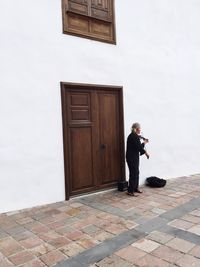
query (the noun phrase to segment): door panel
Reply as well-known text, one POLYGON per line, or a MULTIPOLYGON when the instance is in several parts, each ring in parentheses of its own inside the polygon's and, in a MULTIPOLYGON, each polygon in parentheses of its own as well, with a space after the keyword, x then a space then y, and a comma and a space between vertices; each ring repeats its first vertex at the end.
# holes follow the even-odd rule
POLYGON ((69 199, 69 196, 80 194, 114 186, 116 186, 118 181, 125 180, 124 144, 123 127, 122 91, 122 87, 111 87, 65 83, 61 84, 62 92, 63 127, 64 147, 66 194, 66 199, 69 199))
POLYGON ((82 128, 70 128, 70 154, 71 184, 71 192, 73 193, 78 190, 94 186, 92 159, 93 155, 92 150, 92 135, 91 128, 89 127, 86 127, 82 128))
POLYGON ((120 147, 119 140, 119 115, 118 98, 118 94, 114 93, 99 93, 99 99, 100 131, 100 136, 101 158, 101 166, 102 172, 101 183, 102 185, 108 183, 117 182, 121 176, 120 169, 120 152, 119 145, 120 147))
POLYGON ((71 91, 73 92, 68 92, 68 111, 69 123, 81 125, 83 123, 90 122, 91 124, 91 108, 90 101, 91 103, 90 95, 89 93, 85 93, 75 92, 71 91))
POLYGON ((69 179, 70 195, 78 194, 79 192, 90 191, 95 189, 96 185, 93 164, 95 157, 93 150, 94 145, 93 142, 93 130, 91 116, 91 93, 77 90, 69 90, 66 94, 67 101, 68 127, 69 143, 68 147, 69 163, 69 179))

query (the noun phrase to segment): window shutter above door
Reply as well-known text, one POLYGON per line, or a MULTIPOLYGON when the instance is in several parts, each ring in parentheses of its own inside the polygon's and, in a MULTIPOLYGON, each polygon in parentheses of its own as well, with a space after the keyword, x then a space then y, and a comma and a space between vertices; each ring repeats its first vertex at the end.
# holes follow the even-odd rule
POLYGON ((114 0, 63 0, 63 33, 75 35, 93 39, 100 41, 111 43, 115 43, 115 32, 114 9, 114 0))

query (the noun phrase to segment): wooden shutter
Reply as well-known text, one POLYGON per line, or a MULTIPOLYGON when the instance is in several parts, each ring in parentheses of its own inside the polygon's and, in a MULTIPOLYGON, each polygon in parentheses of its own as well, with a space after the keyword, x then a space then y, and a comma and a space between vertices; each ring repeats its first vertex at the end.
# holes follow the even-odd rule
POLYGON ((115 32, 114 9, 114 0, 63 0, 63 31, 64 33, 76 35, 97 40, 111 43, 115 43, 115 32))

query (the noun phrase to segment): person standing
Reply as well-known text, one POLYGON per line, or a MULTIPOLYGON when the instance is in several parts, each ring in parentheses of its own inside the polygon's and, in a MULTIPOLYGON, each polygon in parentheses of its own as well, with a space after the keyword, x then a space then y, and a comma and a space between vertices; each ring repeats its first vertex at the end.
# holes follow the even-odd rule
POLYGON ((144 140, 142 144, 140 140, 141 136, 140 137, 141 129, 140 124, 136 122, 132 126, 132 131, 129 135, 127 139, 126 159, 129 170, 129 179, 128 190, 127 194, 131 196, 135 196, 134 193, 142 193, 139 189, 139 157, 142 155, 146 155, 147 159, 149 159, 149 155, 145 149, 145 144, 149 143, 148 139, 142 138, 144 140))

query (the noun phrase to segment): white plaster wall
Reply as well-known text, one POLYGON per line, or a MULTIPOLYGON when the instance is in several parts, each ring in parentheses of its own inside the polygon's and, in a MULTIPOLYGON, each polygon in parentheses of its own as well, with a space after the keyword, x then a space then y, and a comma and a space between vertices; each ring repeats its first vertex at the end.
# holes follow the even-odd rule
POLYGON ((200 36, 199 32, 200 18, 200 0, 125 0, 116 0, 116 20, 117 46, 62 34, 61 0, 0 0, 0 212, 24 208, 64 200, 64 177, 60 85, 60 81, 120 85, 124 86, 125 137, 129 134, 131 124, 135 121, 141 122, 144 135, 150 139, 148 149, 151 156, 150 160, 141 159, 141 184, 146 177, 152 175, 167 178, 199 173, 200 129, 200 36))

